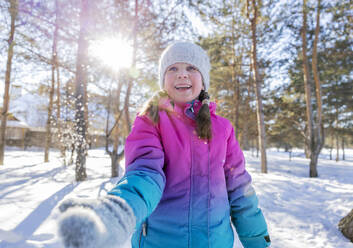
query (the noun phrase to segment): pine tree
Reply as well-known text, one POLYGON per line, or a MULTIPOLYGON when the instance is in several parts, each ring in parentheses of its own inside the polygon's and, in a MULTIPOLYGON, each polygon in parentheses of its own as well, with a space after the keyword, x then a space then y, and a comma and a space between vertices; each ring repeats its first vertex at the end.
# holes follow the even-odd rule
MULTIPOLYGON (((58 81, 58 79, 56 79, 55 75, 58 69, 57 66, 57 53, 58 31, 58 8, 59 8, 58 4, 58 0, 55 0, 55 11, 54 9, 55 17, 55 21, 53 35, 52 51, 51 72, 51 85, 49 94, 49 98, 48 113, 46 128, 46 136, 45 149, 44 162, 48 162, 49 160, 49 152, 51 144, 51 135, 52 137, 51 129, 52 117, 55 86, 58 81)), ((57 112, 60 117, 60 104, 58 108, 57 107, 57 112)), ((58 88, 57 92, 60 92, 59 84, 58 86, 57 84, 58 88)), ((59 122, 59 118, 57 118, 58 125, 60 125, 59 122)))
POLYGON ((261 170, 263 173, 267 173, 267 166, 266 143, 266 138, 264 118, 262 99, 261 88, 261 80, 258 69, 257 48, 257 34, 258 10, 260 5, 259 1, 253 0, 247 0, 248 11, 247 12, 247 16, 251 24, 252 36, 251 34, 252 39, 251 58, 253 79, 255 84, 255 88, 257 104, 256 108, 257 110, 257 122, 258 128, 259 144, 261 155, 261 170), (253 12, 251 14, 249 9, 253 12))
POLYGON ((2 110, 1 117, 0 140, 0 165, 4 165, 4 151, 6 143, 5 135, 6 131, 6 127, 8 114, 9 102, 10 101, 9 97, 9 93, 11 78, 12 59, 14 53, 15 39, 16 25, 15 25, 18 12, 18 0, 10 0, 9 12, 11 17, 10 31, 8 41, 7 62, 6 66, 5 79, 5 85, 3 105, 2 110))
POLYGON ((77 155, 75 164, 76 164, 76 181, 82 181, 87 178, 86 169, 86 159, 87 151, 88 147, 86 142, 87 126, 85 115, 85 106, 87 103, 87 89, 88 75, 87 75, 88 36, 89 29, 88 28, 90 24, 89 15, 90 5, 89 0, 81 0, 80 25, 76 66, 75 92, 76 104, 75 102, 76 110, 75 119, 76 131, 77 139, 75 143, 75 148, 77 155))

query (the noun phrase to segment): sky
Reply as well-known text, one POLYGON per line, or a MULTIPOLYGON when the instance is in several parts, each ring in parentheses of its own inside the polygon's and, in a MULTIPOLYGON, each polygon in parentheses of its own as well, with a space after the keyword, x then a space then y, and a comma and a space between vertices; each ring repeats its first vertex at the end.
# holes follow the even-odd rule
MULTIPOLYGON (((309 160, 305 158, 302 150, 293 150, 291 162, 287 152, 270 149, 266 151, 268 156, 268 174, 262 174, 259 159, 254 151, 245 151, 247 168, 253 179, 253 184, 258 196, 260 206, 268 223, 268 227, 272 242, 272 248, 352 248, 353 244, 341 234, 337 227, 338 221, 352 209, 353 197, 353 150, 346 150, 346 160, 337 162, 329 159, 329 150, 323 150, 318 163, 319 178, 308 178, 309 160)), ((49 163, 43 163, 43 151, 37 148, 26 151, 14 148, 8 148, 5 152, 5 165, 0 167, 0 248, 62 248, 56 229, 56 223, 60 216, 58 207, 63 200, 70 198, 89 198, 93 199, 105 195, 117 182, 119 178, 110 178, 110 157, 102 150, 89 150, 87 160, 87 168, 88 180, 78 183, 74 181, 75 177, 74 166, 63 166, 59 158, 59 152, 51 150, 49 163)), ((234 247, 241 248, 236 235, 234 247)), ((122 248, 130 248, 129 242, 122 248)), ((121 166, 120 173, 124 171, 121 166)))
MULTIPOLYGON (((37 86, 39 82, 45 83, 50 81, 50 66, 47 72, 41 71, 37 71, 35 66, 29 64, 23 63, 16 68, 13 66, 12 78, 11 82, 17 84, 22 84, 24 87, 33 88, 37 86)), ((280 58, 290 58, 291 55, 288 52, 286 48, 290 40, 298 40, 300 37, 293 37, 293 33, 285 33, 282 38, 280 38, 276 44, 266 48, 264 52, 259 51, 259 54, 263 53, 265 57, 273 61, 274 61, 280 58)), ((199 35, 206 36, 212 32, 212 27, 202 20, 202 18, 195 11, 183 5, 183 9, 186 15, 192 23, 193 28, 195 33, 198 33, 199 35)), ((272 87, 282 84, 289 81, 287 73, 287 67, 283 66, 280 68, 276 68, 274 72, 268 72, 274 75, 269 80, 268 84, 272 87)), ((5 47, 7 47, 6 43, 1 44, 4 48, 0 55, 0 97, 2 98, 4 90, 4 69, 6 66, 6 60, 7 56, 5 47)), ((3 29, 0 29, 0 37, 6 40, 9 27, 9 17, 1 13, 0 19, 6 21, 7 25, 5 25, 3 29)), ((332 18, 333 17, 326 13, 321 13, 321 25, 325 28, 332 18)), ((280 0, 276 5, 273 11, 273 18, 276 18, 275 12, 278 15, 278 9, 281 9, 285 3, 289 1, 280 0)), ((114 52, 112 52, 104 59, 109 62, 113 57, 114 52)), ((117 53, 122 54, 118 50, 117 53)), ((66 76, 62 75, 63 79, 66 76)), ((103 58, 97 58, 101 60, 103 58)), ((17 50, 15 46, 15 51, 17 50)))

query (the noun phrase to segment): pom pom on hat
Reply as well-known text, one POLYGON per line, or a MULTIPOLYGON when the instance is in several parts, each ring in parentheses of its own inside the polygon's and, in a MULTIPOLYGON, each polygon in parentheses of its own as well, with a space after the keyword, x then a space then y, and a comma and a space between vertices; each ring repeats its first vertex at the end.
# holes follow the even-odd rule
POLYGON ((205 50, 204 50, 199 46, 193 43, 189 42, 176 42, 165 49, 161 56, 159 63, 159 80, 160 88, 163 89, 164 83, 164 76, 166 71, 169 66, 178 63, 187 63, 194 66, 198 69, 201 74, 203 79, 203 83, 206 91, 209 89, 210 81, 209 75, 210 67, 210 63, 209 58, 205 50))

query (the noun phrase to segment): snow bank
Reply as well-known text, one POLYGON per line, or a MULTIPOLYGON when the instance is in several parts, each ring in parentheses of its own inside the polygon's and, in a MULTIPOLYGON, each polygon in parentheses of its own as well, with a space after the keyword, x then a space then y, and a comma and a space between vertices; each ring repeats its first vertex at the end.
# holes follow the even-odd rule
MULTIPOLYGON (((338 230, 337 225, 339 221, 353 206, 353 150, 346 151, 346 161, 335 161, 329 160, 328 151, 324 151, 319 160, 318 168, 319 178, 309 178, 309 162, 300 150, 293 151, 291 162, 287 153, 270 149, 268 153, 268 174, 261 174, 259 158, 254 157, 255 153, 245 152, 248 170, 252 176, 254 187, 259 197, 261 207, 267 220, 272 241, 272 248, 300 248, 304 247, 317 248, 352 248, 353 246, 338 230)), ((58 248, 62 247, 57 235, 56 222, 59 216, 58 206, 64 199, 80 197, 94 198, 107 193, 117 182, 118 178, 110 178, 110 157, 102 150, 90 150, 87 160, 87 168, 88 180, 80 183, 75 183, 74 166, 62 166, 58 157, 58 152, 50 152, 50 163, 43 163, 44 153, 40 150, 23 151, 18 149, 12 149, 5 152, 5 165, 0 167, 0 247, 27 248, 36 248, 43 247, 58 248)), ((131 247, 127 243, 124 248, 131 247)), ((237 243, 235 247, 242 247, 237 243)))

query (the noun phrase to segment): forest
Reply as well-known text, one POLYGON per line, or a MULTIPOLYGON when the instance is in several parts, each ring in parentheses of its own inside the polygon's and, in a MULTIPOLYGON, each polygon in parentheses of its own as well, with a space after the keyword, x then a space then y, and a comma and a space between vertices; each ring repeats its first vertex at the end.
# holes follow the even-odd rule
MULTIPOLYGON (((158 61, 161 51, 175 40, 188 40, 199 44, 207 51, 212 63, 210 93, 212 100, 217 102, 219 114, 231 120, 236 130, 236 136, 243 150, 255 149, 261 158, 261 171, 267 173, 266 148, 282 148, 289 153, 295 148, 302 148, 310 162, 308 169, 310 177, 318 177, 317 164, 318 156, 323 148, 330 149, 330 160, 345 160, 345 149, 353 146, 353 69, 353 6, 351 0, 335 1, 282 1, 278 0, 178 1, 150 0, 146 1, 106 0, 99 1, 79 0, 5 0, 0 3, 0 54, 0 88, 2 95, 0 141, 0 165, 4 162, 5 145, 11 141, 10 120, 16 120, 29 124, 23 133, 35 128, 39 129, 40 146, 44 148, 43 161, 49 161, 50 146, 60 149, 64 164, 74 163, 76 167, 76 180, 81 181, 86 179, 85 162, 87 151, 97 139, 110 156, 112 164, 112 177, 118 176, 118 165, 123 157, 124 140, 129 133, 135 116, 146 100, 158 90, 158 61), (15 99, 29 94, 34 99, 41 99, 39 103, 29 101, 24 105, 16 106, 15 99), (38 120, 33 120, 34 112, 38 120)), ((27 133, 19 137, 24 147, 31 146, 34 138, 27 133)))
MULTIPOLYGON (((13 248, 62 248, 63 244, 57 232, 57 224, 61 215, 59 207, 65 199, 93 199, 105 196, 119 181, 125 172, 124 146, 136 117, 147 101, 160 90, 158 67, 162 51, 175 41, 191 41, 202 47, 207 53, 211 62, 210 86, 209 93, 212 101, 216 102, 218 114, 230 120, 246 161, 246 169, 249 173, 268 227, 272 248, 296 248, 300 247, 325 248, 350 248, 353 241, 353 181, 353 0, 99 0, 0 0, 0 224, 0 247, 13 248)), ((243 247, 234 228, 234 247, 243 247)), ((131 248, 130 240, 127 240, 123 248, 131 248)))

